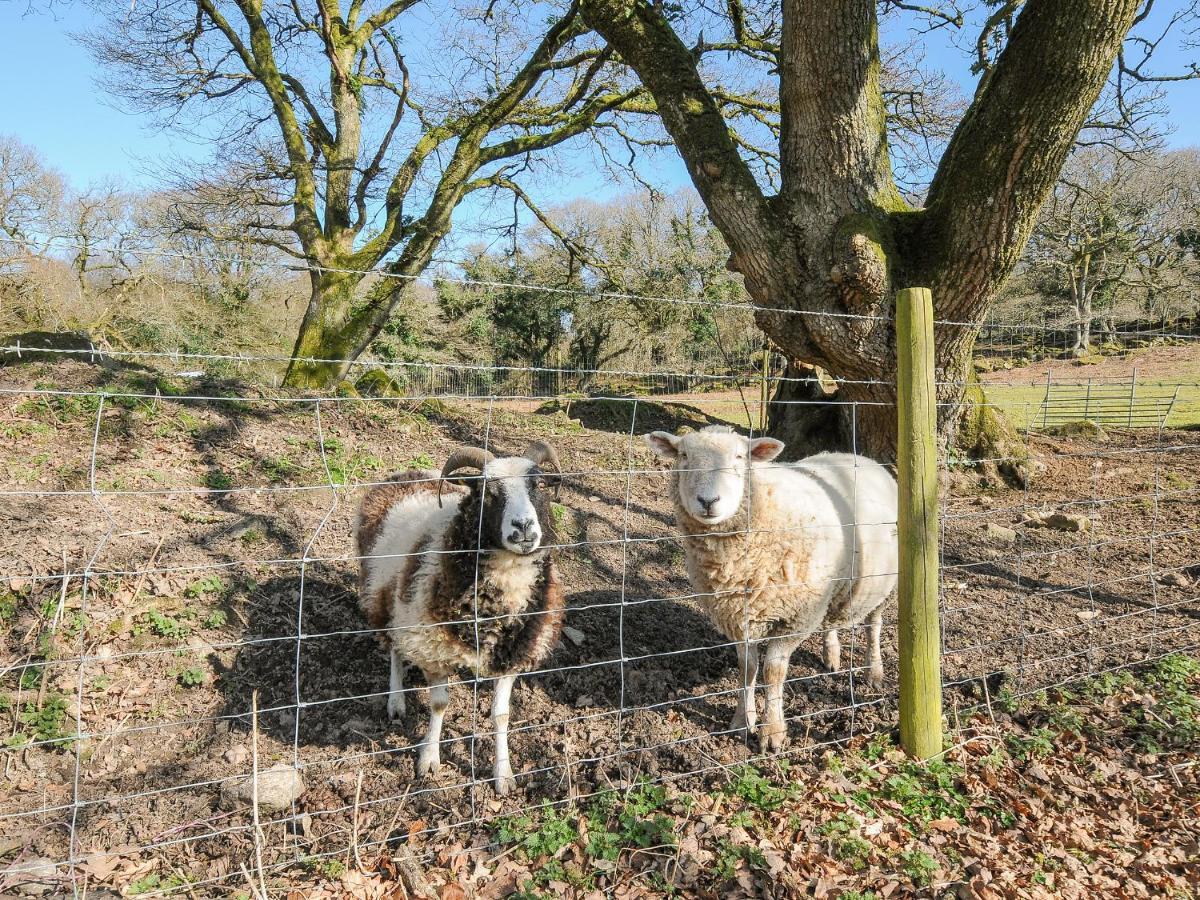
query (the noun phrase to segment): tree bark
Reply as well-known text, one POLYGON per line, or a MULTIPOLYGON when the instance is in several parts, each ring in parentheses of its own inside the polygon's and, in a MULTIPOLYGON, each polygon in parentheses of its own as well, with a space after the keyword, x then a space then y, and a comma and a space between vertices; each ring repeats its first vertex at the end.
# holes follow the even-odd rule
POLYGON ((331 266, 329 270, 312 272, 310 296, 283 384, 293 387, 311 389, 327 388, 343 380, 356 360, 379 335, 409 284, 407 273, 397 272, 407 259, 420 272, 428 262, 422 256, 413 262, 406 253, 390 272, 377 275, 367 289, 361 290, 369 277, 357 272, 336 271, 347 266, 331 266), (387 277, 396 273, 403 277, 387 277))
POLYGON ((768 407, 767 433, 785 443, 785 458, 794 460, 823 451, 850 451, 853 445, 850 424, 843 416, 837 400, 838 388, 832 384, 827 391, 814 368, 790 359, 768 407))
POLYGON ((310 275, 310 299, 303 317, 284 381, 286 386, 308 389, 320 389, 339 382, 365 345, 353 325, 352 313, 356 291, 362 276, 315 272, 310 275))

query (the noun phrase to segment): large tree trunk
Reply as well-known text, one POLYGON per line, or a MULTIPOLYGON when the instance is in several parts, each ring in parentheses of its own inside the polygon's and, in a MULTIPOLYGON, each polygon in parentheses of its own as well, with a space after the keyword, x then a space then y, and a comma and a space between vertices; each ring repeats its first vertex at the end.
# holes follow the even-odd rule
POLYGON ((945 447, 961 419, 975 333, 1024 248, 1034 220, 1096 98, 1139 6, 1139 0, 1026 0, 1002 54, 982 80, 935 173, 924 210, 913 210, 901 199, 890 174, 880 72, 875 0, 815 3, 810 0, 783 0, 778 59, 781 134, 779 145, 780 193, 767 198, 744 161, 690 48, 679 38, 659 4, 621 0, 581 0, 584 16, 619 52, 645 84, 713 219, 731 248, 730 267, 743 274, 760 326, 789 357, 824 368, 840 381, 841 417, 860 451, 891 459, 896 443, 893 295, 899 287, 931 288, 937 320, 935 360, 939 390, 939 438, 945 447))
POLYGON ((1091 349, 1091 341, 1092 309, 1091 294, 1084 288, 1075 293, 1074 300, 1075 313, 1074 336, 1074 342, 1070 352, 1074 355, 1079 356, 1086 355, 1091 349))
MULTIPOLYGON (((809 365, 791 360, 769 406, 768 433, 786 444, 785 457, 792 460, 823 451, 851 451, 889 462, 895 458, 894 393, 886 384, 824 384, 809 365)), ((989 403, 975 374, 971 348, 954 345, 957 356, 937 359, 938 443, 944 455, 975 459, 985 474, 1022 486, 1027 476, 1028 452, 1024 441, 1000 409, 989 403)), ((952 343, 947 341, 938 347, 941 352, 952 343)))
MULTIPOLYGON (((310 297, 284 380, 287 386, 310 389, 327 389, 345 378, 353 364, 378 336, 403 292, 405 281, 379 277, 361 298, 357 295, 366 276, 332 271, 312 272, 310 297)), ((330 269, 347 268, 332 265, 330 269)))
POLYGON ((353 311, 356 290, 363 276, 334 273, 314 272, 311 276, 310 299, 303 318, 284 381, 286 386, 308 389, 324 389, 336 384, 344 377, 352 362, 365 349, 364 334, 354 327, 353 311))

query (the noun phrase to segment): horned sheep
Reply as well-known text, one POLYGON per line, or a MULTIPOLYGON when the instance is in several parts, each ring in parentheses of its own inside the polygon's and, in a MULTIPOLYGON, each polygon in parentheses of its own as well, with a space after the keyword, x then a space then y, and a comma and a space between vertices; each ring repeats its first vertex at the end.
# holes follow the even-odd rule
POLYGON ((684 541, 688 578, 715 626, 728 639, 736 642, 743 685, 731 729, 755 731, 756 715, 754 696, 760 643, 765 646, 763 677, 766 687, 766 709, 759 741, 767 752, 782 748, 786 735, 781 696, 790 658, 797 646, 814 631, 825 630, 825 664, 833 671, 841 666, 837 629, 869 621, 869 681, 878 685, 883 677, 880 647, 883 603, 894 593, 897 581, 897 485, 890 473, 874 460, 848 453, 821 453, 794 464, 773 463, 785 445, 771 437, 748 439, 723 426, 710 426, 683 436, 657 431, 644 436, 652 451, 671 462, 671 495, 684 541))
POLYGON ((498 457, 480 448, 461 448, 450 456, 440 473, 416 469, 399 473, 367 492, 359 512, 356 534, 361 564, 360 602, 372 627, 380 629, 390 650, 389 717, 395 721, 405 714, 403 675, 406 659, 422 670, 429 688, 431 718, 416 764, 418 777, 439 767, 442 724, 449 697, 448 679, 459 669, 496 681, 491 716, 495 736, 494 785, 499 794, 506 795, 516 786, 507 749, 511 692, 517 674, 535 668, 550 652, 561 632, 565 602, 548 544, 554 541, 547 486, 560 484, 561 470, 554 449, 539 440, 521 456, 498 457))

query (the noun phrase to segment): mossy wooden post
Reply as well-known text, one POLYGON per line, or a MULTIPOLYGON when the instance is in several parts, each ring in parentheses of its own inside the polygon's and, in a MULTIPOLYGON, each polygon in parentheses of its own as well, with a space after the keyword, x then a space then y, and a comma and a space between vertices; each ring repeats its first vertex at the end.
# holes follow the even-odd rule
POLYGON ((942 752, 942 719, 938 577, 936 413, 932 297, 927 288, 911 288, 898 291, 896 307, 898 374, 898 433, 897 468, 899 491, 899 578, 900 730, 902 747, 911 755, 924 760, 942 752))

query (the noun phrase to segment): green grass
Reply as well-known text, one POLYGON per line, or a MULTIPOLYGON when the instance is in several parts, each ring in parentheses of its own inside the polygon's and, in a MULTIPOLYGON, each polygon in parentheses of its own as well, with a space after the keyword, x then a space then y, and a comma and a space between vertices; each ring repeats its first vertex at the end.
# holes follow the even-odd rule
MULTIPOLYGON (((324 440, 325 460, 328 467, 330 479, 336 485, 347 485, 367 480, 371 476, 381 471, 384 466, 383 460, 373 454, 349 451, 339 438, 329 437, 324 440)), ((311 445, 320 452, 320 445, 314 441, 311 445)))
MULTIPOLYGON (((36 417, 46 423, 66 422, 77 419, 94 417, 100 405, 100 396, 92 394, 56 395, 52 394, 33 395, 19 402, 16 407, 18 414, 36 417)), ((58 387, 55 383, 40 382, 35 385, 36 390, 52 390, 58 387)))
POLYGON ((204 481, 205 486, 211 490, 216 491, 229 491, 233 486, 234 482, 232 476, 228 473, 219 469, 215 469, 205 474, 204 481))
POLYGON ((777 785, 752 766, 747 765, 734 769, 735 777, 725 792, 739 797, 748 804, 766 812, 774 811, 796 795, 796 789, 794 785, 781 786, 777 785))
POLYGON ((269 457, 262 458, 259 462, 259 466, 267 476, 271 483, 277 484, 287 482, 301 471, 300 465, 287 456, 269 457))
POLYGON ((155 893, 169 894, 179 888, 187 885, 188 881, 180 875, 159 876, 156 872, 131 881, 125 890, 129 896, 139 896, 144 894, 155 893))
POLYGON ((50 693, 43 698, 40 707, 36 702, 25 703, 19 715, 19 729, 3 743, 10 747, 19 747, 31 742, 49 742, 53 747, 64 748, 71 743, 69 736, 73 733, 72 723, 68 722, 67 701, 65 695, 50 693))
POLYGON ((622 793, 611 790, 601 792, 579 807, 556 808, 545 802, 540 809, 496 820, 491 826, 497 841, 516 850, 517 856, 536 865, 532 878, 526 880, 524 893, 515 896, 538 896, 536 890, 552 881, 564 881, 585 889, 590 888, 594 879, 590 866, 566 869, 555 857, 562 849, 586 836, 585 850, 589 859, 612 866, 625 852, 675 846, 677 839, 675 834, 676 820, 668 806, 689 805, 690 798, 678 797, 669 802, 664 788, 660 785, 641 783, 622 793))

